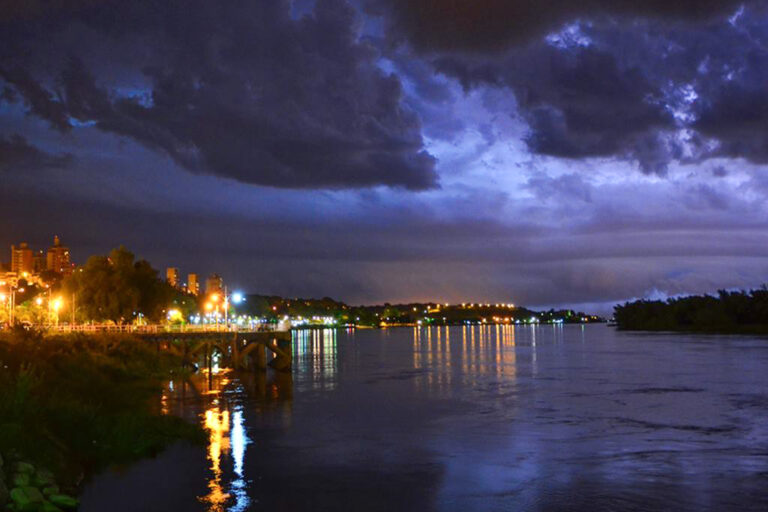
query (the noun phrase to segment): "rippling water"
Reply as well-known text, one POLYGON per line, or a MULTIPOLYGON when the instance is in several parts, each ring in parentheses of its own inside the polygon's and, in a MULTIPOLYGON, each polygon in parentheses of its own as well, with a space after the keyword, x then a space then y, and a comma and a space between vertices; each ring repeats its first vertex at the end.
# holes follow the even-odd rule
POLYGON ((293 374, 238 374, 222 370, 186 383, 170 382, 162 407, 205 425, 210 437, 206 449, 178 444, 154 459, 97 476, 84 491, 82 511, 388 510, 536 510, 632 511, 637 510, 768 510, 768 340, 745 337, 620 333, 601 325, 586 326, 486 327, 295 332, 293 374))

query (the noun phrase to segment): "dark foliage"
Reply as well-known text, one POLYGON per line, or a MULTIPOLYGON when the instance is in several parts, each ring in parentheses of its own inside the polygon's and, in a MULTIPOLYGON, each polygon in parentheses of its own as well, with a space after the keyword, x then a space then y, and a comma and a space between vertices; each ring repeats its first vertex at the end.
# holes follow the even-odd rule
POLYGON ((642 300, 615 306, 614 317, 619 328, 633 330, 720 332, 724 333, 755 332, 768 332, 768 289, 764 286, 756 290, 731 292, 720 289, 717 296, 705 295, 670 299, 666 301, 656 301, 642 300))
POLYGON ((60 483, 74 489, 84 475, 110 464, 128 462, 157 452, 178 438, 202 439, 200 429, 175 417, 161 415, 158 407, 163 380, 182 365, 174 356, 157 352, 147 341, 127 336, 95 336, 75 335, 47 337, 20 328, 0 335, 0 452, 7 458, 23 458, 55 472, 60 483))
POLYGON ((176 295, 176 291, 164 281, 158 278, 156 270, 145 260, 135 260, 134 254, 121 246, 111 251, 110 256, 91 256, 86 263, 70 276, 64 279, 62 286, 65 297, 76 296, 78 321, 112 321, 118 323, 130 323, 141 314, 151 322, 157 322, 163 318, 167 307, 176 295))

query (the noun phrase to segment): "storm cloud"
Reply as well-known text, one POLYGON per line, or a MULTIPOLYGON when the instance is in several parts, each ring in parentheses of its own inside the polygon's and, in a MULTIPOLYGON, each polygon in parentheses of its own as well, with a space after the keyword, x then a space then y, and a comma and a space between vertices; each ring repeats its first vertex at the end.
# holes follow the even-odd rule
POLYGON ((607 2, 523 1, 277 0, 225 2, 84 0, 69 2, 10 2, 0 13, 0 164, 2 171, 0 248, 24 240, 42 248, 58 232, 79 260, 123 243, 158 266, 177 266, 184 272, 217 273, 248 291, 296 296, 332 296, 352 302, 427 300, 509 302, 531 305, 602 304, 655 294, 702 293, 720 288, 760 286, 767 274, 768 178, 768 15, 762 2, 607 2))
POLYGON ((262 2, 99 2, 81 4, 79 8, 45 11, 6 21, 0 58, 0 77, 18 93, 32 114, 48 121, 53 128, 69 132, 74 125, 92 124, 102 130, 131 138, 170 155, 177 163, 194 172, 214 174, 252 184, 300 188, 341 188, 386 185, 418 190, 436 187, 435 159, 423 147, 418 116, 403 106, 400 80, 375 66, 376 50, 359 38, 357 13, 343 0, 320 0, 308 14, 292 18, 288 1, 266 0, 262 2), (108 53, 110 60, 97 58, 108 53))
MULTIPOLYGON (((528 126, 523 140, 532 154, 577 160, 596 158, 633 162, 645 174, 664 176, 671 163, 694 164, 725 156, 766 163, 768 92, 765 88, 768 66, 766 10, 760 4, 748 8, 704 3, 701 9, 668 10, 651 3, 638 2, 639 7, 648 3, 648 9, 637 9, 646 15, 627 23, 619 17, 634 13, 633 9, 608 8, 597 3, 581 11, 585 18, 572 17, 562 24, 532 23, 535 30, 501 48, 485 48, 481 43, 470 52, 448 45, 434 44, 420 57, 445 76, 459 81, 465 92, 490 88, 509 91, 508 108, 528 126)), ((459 29, 454 36, 460 42, 465 34, 459 29)), ((418 38, 406 40, 420 49, 418 38)), ((503 5, 529 5, 524 2, 510 2, 503 5)), ((484 15, 491 17, 495 4, 484 15)), ((473 47, 471 33, 466 44, 473 47)))
POLYGON ((557 29, 564 23, 580 19, 611 16, 627 18, 640 17, 661 20, 681 20, 700 21, 709 19, 715 15, 726 13, 745 2, 725 0, 682 0, 678 1, 652 0, 584 0, 576 2, 568 0, 552 0, 544 3, 536 0, 480 0, 469 2, 458 0, 369 0, 367 4, 372 12, 385 13, 390 16, 391 29, 406 38, 421 52, 451 51, 481 53, 498 51, 513 45, 524 43, 557 29))
POLYGON ((17 134, 7 137, 0 136, 0 173, 11 172, 26 172, 44 169, 59 169, 67 167, 73 163, 74 157, 70 154, 50 154, 32 145, 23 137, 17 134))

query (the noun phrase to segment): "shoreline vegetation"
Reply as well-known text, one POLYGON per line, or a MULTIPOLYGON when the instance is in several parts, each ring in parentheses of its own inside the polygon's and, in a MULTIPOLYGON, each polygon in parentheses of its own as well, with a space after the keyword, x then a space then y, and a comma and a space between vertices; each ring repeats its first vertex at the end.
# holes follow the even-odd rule
POLYGON ((86 478, 111 465, 123 464, 156 454, 176 440, 186 440, 203 443, 205 438, 202 428, 175 416, 163 415, 159 407, 162 382, 174 374, 180 377, 183 373, 181 358, 164 352, 158 353, 151 343, 135 337, 114 334, 93 336, 78 334, 47 336, 38 331, 16 328, 0 333, 0 483, 0 510, 53 512, 76 508, 78 502, 74 498, 86 478))
POLYGON ((664 301, 639 300, 615 306, 614 311, 615 324, 619 330, 688 332, 714 334, 749 334, 768 335, 768 289, 764 284, 760 289, 733 291, 720 290, 717 295, 699 295, 668 299, 664 301))

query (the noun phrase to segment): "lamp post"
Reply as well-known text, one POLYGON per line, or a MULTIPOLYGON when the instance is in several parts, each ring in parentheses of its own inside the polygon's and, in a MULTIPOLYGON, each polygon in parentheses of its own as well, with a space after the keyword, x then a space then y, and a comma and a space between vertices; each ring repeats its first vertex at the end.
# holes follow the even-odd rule
POLYGON ((205 303, 205 310, 209 312, 212 311, 213 307, 213 306, 212 302, 209 301, 205 303))
POLYGON ((225 330, 229 330, 228 312, 229 304, 229 299, 226 285, 224 291, 224 306, 225 326, 225 330))
MULTIPOLYGON (((8 296, 3 292, 0 292, 0 304, 5 305, 6 300, 8 300, 8 296)), ((10 314, 9 317, 10 319, 10 314)))
POLYGON ((50 305, 54 312, 55 316, 55 324, 57 328, 59 324, 59 315, 58 313, 62 305, 62 302, 60 298, 57 298, 50 302, 50 305))
POLYGON ((7 283, 8 289, 8 295, 4 294, 6 293, 1 294, 0 302, 4 302, 8 299, 9 315, 9 325, 13 325, 15 318, 15 312, 16 292, 18 291, 22 293, 26 290, 24 288, 20 288, 16 285, 9 282, 1 281, 0 286, 6 285, 7 283))

